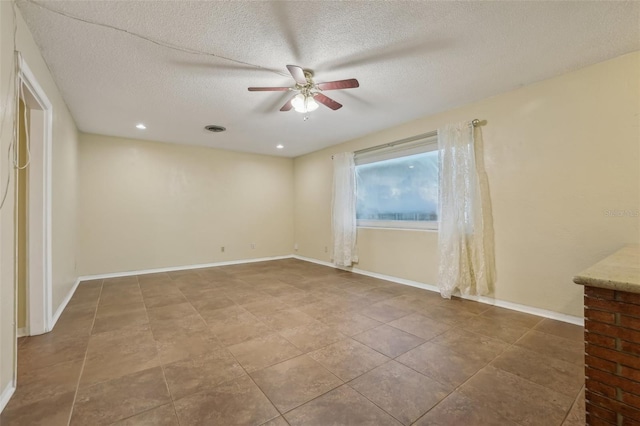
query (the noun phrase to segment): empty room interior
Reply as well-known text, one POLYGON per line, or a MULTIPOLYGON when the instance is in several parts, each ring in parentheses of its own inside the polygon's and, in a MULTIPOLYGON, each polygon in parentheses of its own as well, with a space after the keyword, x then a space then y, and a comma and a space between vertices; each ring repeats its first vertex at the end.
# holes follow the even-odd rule
POLYGON ((373 425, 640 425, 640 2, 483 2, 78 1, 2 0, 0 14, 0 426, 373 425))

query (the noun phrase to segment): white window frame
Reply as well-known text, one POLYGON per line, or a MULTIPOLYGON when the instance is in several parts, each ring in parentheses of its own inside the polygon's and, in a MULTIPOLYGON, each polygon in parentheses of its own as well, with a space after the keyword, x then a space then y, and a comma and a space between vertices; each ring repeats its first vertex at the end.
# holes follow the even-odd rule
MULTIPOLYGON (((355 161, 356 167, 360 165, 369 164, 392 159, 428 152, 438 151, 437 135, 430 134, 428 135, 421 135, 400 141, 387 144, 382 146, 378 149, 364 150, 361 153, 355 152, 355 161)), ((358 228, 389 229, 416 230, 425 230, 438 231, 438 221, 407 221, 385 220, 357 219, 356 224, 358 228)))

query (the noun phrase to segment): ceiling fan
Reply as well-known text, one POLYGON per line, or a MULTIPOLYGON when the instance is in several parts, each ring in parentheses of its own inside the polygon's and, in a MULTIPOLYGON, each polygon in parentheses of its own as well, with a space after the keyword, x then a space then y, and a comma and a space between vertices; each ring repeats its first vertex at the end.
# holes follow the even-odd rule
POLYGON ((292 109, 298 112, 305 113, 312 111, 318 108, 318 102, 333 110, 340 109, 343 105, 321 93, 322 91, 355 88, 359 87, 359 82, 355 79, 351 79, 319 83, 313 82, 313 73, 298 66, 292 65, 287 65, 287 68, 295 81, 294 87, 249 87, 248 91, 293 91, 298 92, 280 108, 280 111, 288 111, 292 109))

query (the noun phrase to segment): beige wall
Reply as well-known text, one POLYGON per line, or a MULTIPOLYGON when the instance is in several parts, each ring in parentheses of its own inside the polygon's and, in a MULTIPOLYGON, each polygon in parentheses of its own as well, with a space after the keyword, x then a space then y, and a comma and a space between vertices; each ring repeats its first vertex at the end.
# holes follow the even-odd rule
MULTIPOLYGON (((627 243, 640 241, 640 219, 636 216, 612 217, 605 215, 607 210, 629 210, 637 212, 640 207, 640 53, 636 52, 450 111, 421 119, 295 159, 294 166, 295 192, 295 241, 300 246, 296 254, 326 261, 330 258, 323 248, 330 245, 331 154, 364 148, 434 130, 445 124, 477 118, 488 122, 482 128, 485 161, 490 185, 495 229, 497 280, 495 298, 576 316, 582 316, 582 288, 572 283, 572 276, 591 264, 627 243)), ((437 284, 437 232, 361 229, 358 233, 360 260, 358 268, 429 284, 437 284)))
POLYGON ((80 144, 79 271, 84 275, 189 265, 291 254, 293 242, 293 163, 291 159, 104 136, 82 134, 80 144))
MULTIPOLYGON (((76 158, 77 132, 74 122, 22 17, 16 8, 17 34, 16 47, 22 54, 38 82, 53 105, 53 174, 52 191, 53 205, 52 210, 53 232, 52 240, 53 296, 53 313, 57 310, 61 302, 71 289, 76 279, 75 267, 76 179, 76 158)), ((12 182, 5 206, 0 212, 0 392, 4 391, 14 376, 15 311, 14 226, 15 175, 12 171, 12 182)), ((4 185, 8 170, 7 153, 12 136, 13 106, 11 73, 13 68, 13 34, 14 22, 11 2, 1 1, 0 6, 0 114, 5 117, 0 136, 0 182, 4 185)))

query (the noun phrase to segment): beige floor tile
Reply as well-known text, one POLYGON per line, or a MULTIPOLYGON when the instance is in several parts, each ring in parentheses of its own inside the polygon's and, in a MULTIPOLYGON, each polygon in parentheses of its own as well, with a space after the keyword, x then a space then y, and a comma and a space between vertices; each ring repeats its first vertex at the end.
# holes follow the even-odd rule
POLYGON ((343 312, 341 313, 337 313, 327 317, 319 318, 320 321, 346 335, 351 336, 381 325, 382 324, 378 321, 357 313, 343 312))
POLYGON ((557 358, 549 357, 533 351, 515 346, 508 349, 492 362, 491 365, 519 376, 558 392, 562 393, 570 397, 574 398, 582 387, 585 379, 583 366, 561 360, 557 358))
POLYGON ((289 306, 289 307, 298 309, 304 306, 321 301, 322 300, 304 291, 300 293, 293 293, 277 297, 277 300, 289 306))
POLYGON ((393 321, 389 322, 388 325, 422 338, 425 340, 429 340, 443 333, 453 327, 449 324, 436 321, 419 313, 412 313, 412 314, 405 316, 393 321))
POLYGON ((341 385, 343 382, 318 363, 306 355, 303 355, 251 373, 252 378, 270 400, 282 414, 341 385))
POLYGON ((382 426, 398 426, 402 424, 347 385, 343 385, 285 414, 285 418, 291 426, 312 426, 345 425, 357 426, 361 425, 382 426))
POLYGON ((562 424, 562 426, 584 426, 586 422, 585 397, 585 392, 584 388, 583 388, 576 399, 566 418, 562 424))
POLYGON ((240 305, 249 305, 258 302, 263 302, 267 299, 269 300, 273 300, 272 296, 260 291, 235 291, 226 293, 228 298, 234 302, 240 305))
POLYGON ((300 327, 288 329, 278 333, 297 347, 297 348, 306 353, 326 346, 346 338, 346 336, 336 330, 317 321, 300 327))
POLYGON ((207 329, 194 333, 179 335, 172 339, 168 339, 156 340, 156 344, 158 352, 159 359, 162 364, 167 364, 187 358, 202 355, 219 349, 223 346, 216 337, 214 333, 207 329))
POLYGON ((164 366, 164 372, 169 389, 174 400, 179 399, 190 394, 214 387, 241 376, 245 374, 244 370, 227 349, 219 349, 196 357, 187 358, 164 366))
POLYGON ((389 357, 394 358, 416 347, 425 342, 425 340, 411 334, 387 325, 382 325, 356 335, 352 338, 389 357))
POLYGON ((290 309, 288 305, 280 301, 276 298, 271 296, 266 296, 259 300, 247 304, 243 304, 242 307, 252 314, 259 318, 263 318, 264 316, 269 315, 281 310, 290 309))
POLYGON ((506 342, 510 344, 514 343, 530 330, 529 328, 521 327, 497 318, 489 317, 485 317, 480 315, 467 320, 461 323, 458 327, 461 329, 483 335, 506 342))
POLYGON ((302 352, 278 334, 273 333, 238 344, 227 347, 245 369, 249 372, 255 371, 286 360, 302 354, 302 352))
POLYGON ((350 338, 348 338, 310 353, 309 356, 320 363, 345 382, 353 379, 388 361, 389 358, 370 348, 350 338))
POLYGON ((518 426, 518 424, 503 417, 494 411, 481 404, 476 404, 462 393, 454 392, 447 397, 431 410, 414 423, 414 426, 518 426))
POLYGON ((25 405, 13 408, 9 404, 0 415, 0 424, 14 426, 68 426, 75 394, 75 391, 71 391, 25 405))
POLYGON ((199 315, 210 325, 215 322, 217 323, 230 322, 249 317, 255 318, 255 316, 245 309, 237 305, 227 307, 209 310, 204 310, 199 312, 199 315))
POLYGON ((169 274, 165 272, 160 272, 158 273, 154 273, 138 275, 137 278, 138 282, 141 287, 144 285, 153 285, 158 283, 171 282, 171 278, 169 274))
POLYGON ((74 360, 41 367, 33 366, 25 367, 21 365, 18 369, 18 386, 12 398, 9 403, 8 408, 12 409, 73 391, 76 389, 82 366, 82 362, 74 360))
POLYGON ((188 426, 193 425, 259 425, 277 417, 279 413, 266 397, 248 376, 244 376, 238 379, 228 382, 213 389, 197 393, 178 400, 174 402, 180 425, 188 426))
POLYGON ((188 301, 185 297, 181 292, 177 291, 178 292, 173 292, 155 295, 153 296, 143 297, 144 302, 148 309, 164 307, 169 306, 182 304, 188 302, 188 301))
POLYGON ((371 304, 372 304, 398 296, 397 292, 385 287, 377 287, 360 293, 358 294, 371 304))
POLYGON ((114 423, 110 426, 179 426, 174 407, 172 403, 169 403, 142 413, 114 423))
POLYGON ((162 371, 160 366, 128 375, 79 390, 75 402, 70 424, 71 426, 106 425, 170 402, 171 400, 167 389, 162 371))
POLYGON ((380 302, 367 306, 366 308, 360 309, 360 313, 368 317, 381 322, 387 323, 410 314, 413 310, 400 308, 387 303, 386 302, 380 302))
POLYGON ((428 342, 396 358, 397 361, 436 380, 441 383, 449 386, 451 390, 462 384, 476 373, 488 363, 466 353, 458 353, 447 347, 428 342))
POLYGON ((100 295, 99 305, 106 306, 117 304, 123 304, 135 302, 140 302, 143 300, 141 291, 137 283, 133 284, 111 285, 110 286, 105 284, 100 295))
POLYGON ((446 302, 442 302, 438 304, 433 304, 422 310, 419 312, 424 315, 437 321, 447 323, 453 325, 457 325, 470 319, 476 317, 476 314, 469 312, 465 310, 461 310, 446 304, 446 302))
POLYGON ((559 321, 545 318, 534 327, 534 330, 550 334, 567 339, 580 342, 584 342, 584 327, 559 321))
POLYGON ((197 314, 197 312, 193 306, 184 299, 182 303, 171 304, 157 307, 147 306, 148 315, 151 322, 155 321, 175 319, 191 315, 197 314))
POLYGON ((105 381, 110 380, 153 367, 158 366, 160 362, 155 340, 147 324, 122 330, 112 331, 96 334, 91 337, 80 382, 81 388, 105 381))
POLYGON ((289 426, 289 423, 281 416, 266 422, 259 426, 289 426))
POLYGON ((301 311, 312 317, 318 320, 322 320, 324 318, 328 318, 334 315, 343 313, 344 309, 333 304, 323 300, 319 300, 319 301, 297 308, 301 311))
POLYGON ((282 331, 313 323, 315 319, 308 315, 296 309, 285 309, 266 315, 260 319, 269 327, 277 331, 282 331))
POLYGON ((550 357, 573 363, 580 366, 584 365, 584 343, 580 341, 566 339, 549 334, 532 330, 515 343, 516 345, 550 357))
POLYGON ((506 418, 520 424, 547 426, 561 424, 574 399, 502 370, 487 366, 474 376, 461 387, 460 391, 472 400, 474 404, 478 404, 495 411, 506 418))
POLYGON ((383 303, 411 312, 416 311, 420 311, 428 307, 430 304, 422 299, 417 297, 412 294, 404 294, 390 299, 385 300, 383 303))
POLYGON ((229 346, 237 344, 259 337, 274 333, 271 329, 261 321, 251 314, 245 311, 245 314, 235 317, 231 317, 225 320, 212 320, 208 322, 210 326, 211 331, 213 331, 220 341, 222 345, 229 346))
POLYGON ((166 342, 171 342, 185 338, 197 334, 209 332, 209 328, 200 315, 196 314, 192 314, 179 318, 151 321, 149 325, 152 331, 154 337, 157 341, 166 342))
POLYGON ((52 333, 48 333, 40 336, 31 336, 20 348, 18 355, 18 368, 22 367, 27 369, 36 368, 52 365, 62 362, 73 361, 81 362, 85 355, 89 341, 89 336, 69 336, 59 337, 52 333))
POLYGON ((534 315, 494 306, 480 315, 490 318, 498 319, 506 323, 516 326, 528 328, 532 328, 542 321, 542 318, 534 315))
POLYGON ((131 310, 116 314, 100 316, 95 319, 91 334, 103 333, 103 332, 127 329, 143 324, 148 324, 149 320, 146 311, 143 307, 142 309, 131 310))
POLYGON ((444 333, 433 339, 430 342, 446 347, 458 353, 467 355, 485 363, 489 362, 506 349, 509 345, 502 341, 478 334, 466 331, 462 329, 454 329, 444 333))
POLYGON ((235 302, 229 298, 225 296, 220 292, 216 290, 212 290, 207 294, 203 295, 199 295, 197 299, 189 300, 192 304, 200 313, 229 307, 234 306, 235 302))
POLYGON ((395 361, 390 361, 350 382, 350 386, 405 425, 409 425, 416 420, 449 394, 452 389, 405 366, 395 361))

